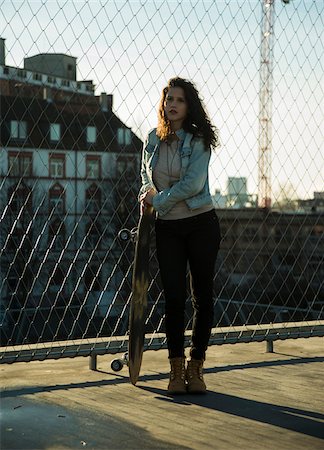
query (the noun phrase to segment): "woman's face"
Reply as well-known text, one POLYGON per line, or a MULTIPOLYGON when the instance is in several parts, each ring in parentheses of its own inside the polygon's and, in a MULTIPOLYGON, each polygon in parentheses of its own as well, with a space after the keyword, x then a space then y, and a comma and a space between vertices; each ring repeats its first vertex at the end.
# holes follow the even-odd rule
POLYGON ((172 87, 169 88, 164 101, 164 106, 165 114, 167 118, 171 123, 171 128, 177 129, 181 128, 183 122, 187 116, 188 111, 188 107, 183 88, 179 87, 172 87))

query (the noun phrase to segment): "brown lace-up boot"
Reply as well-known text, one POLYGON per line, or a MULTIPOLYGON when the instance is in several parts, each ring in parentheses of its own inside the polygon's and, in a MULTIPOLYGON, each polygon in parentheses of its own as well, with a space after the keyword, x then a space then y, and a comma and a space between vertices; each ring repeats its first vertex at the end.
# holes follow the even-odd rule
POLYGON ((176 357, 174 358, 170 358, 171 371, 170 372, 170 379, 168 387, 168 393, 173 394, 186 394, 185 371, 185 357, 176 357))
POLYGON ((188 382, 187 389, 188 393, 198 394, 202 394, 206 393, 206 385, 203 379, 203 360, 191 359, 188 362, 186 374, 187 384, 188 382))

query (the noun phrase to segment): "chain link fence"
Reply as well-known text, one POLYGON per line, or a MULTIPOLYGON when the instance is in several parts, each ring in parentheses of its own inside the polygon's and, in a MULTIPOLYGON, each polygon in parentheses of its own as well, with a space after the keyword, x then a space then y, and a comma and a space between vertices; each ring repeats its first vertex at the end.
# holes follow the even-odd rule
MULTIPOLYGON (((142 142, 149 129, 156 126, 158 102, 162 88, 170 77, 177 75, 195 81, 213 122, 220 130, 222 147, 213 155, 210 168, 210 185, 221 226, 222 240, 215 276, 215 320, 211 343, 241 342, 324 335, 324 219, 323 84, 323 29, 324 3, 315 1, 256 0, 252 1, 159 1, 1 2, 0 79, 1 109, 0 199, 0 290, 1 362, 118 352, 126 349, 134 245, 118 238, 119 229, 136 227, 139 214, 137 199, 142 142)), ((146 326, 146 349, 165 347, 164 324, 164 302, 153 240, 150 269, 149 305, 146 326)), ((186 312, 189 343, 192 313, 189 289, 186 312)))

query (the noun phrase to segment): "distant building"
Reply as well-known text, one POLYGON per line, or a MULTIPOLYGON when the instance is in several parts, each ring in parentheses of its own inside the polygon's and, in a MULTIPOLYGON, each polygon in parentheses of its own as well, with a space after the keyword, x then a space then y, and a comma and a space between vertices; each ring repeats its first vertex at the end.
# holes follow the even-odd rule
POLYGON ((43 54, 24 59, 24 68, 7 66, 5 62, 5 40, 0 38, 0 91, 1 95, 9 96, 32 97, 41 98, 46 97, 47 100, 70 102, 80 100, 84 102, 87 100, 87 105, 98 103, 94 93, 94 86, 92 80, 80 81, 76 81, 76 58, 68 55, 60 54, 43 54))
POLYGON ((296 279, 302 278, 323 288, 324 272, 324 213, 309 214, 273 212, 268 210, 258 209, 254 210, 248 209, 235 210, 231 209, 217 211, 220 220, 222 239, 219 260, 219 264, 224 272, 237 279, 264 277, 269 279, 274 275, 282 272, 291 274, 296 279))
POLYGON ((246 208, 257 208, 257 196, 252 194, 247 194, 247 179, 244 177, 229 177, 227 185, 227 194, 222 195, 220 190, 216 189, 214 195, 212 195, 212 200, 215 207, 220 209, 225 208, 237 209, 246 208))
POLYGON ((24 68, 28 71, 37 72, 41 75, 48 75, 53 79, 57 77, 73 81, 76 81, 76 58, 68 55, 62 54, 47 54, 40 54, 30 57, 24 59, 24 68))
POLYGON ((228 207, 232 207, 239 208, 245 207, 246 203, 248 202, 247 183, 247 179, 244 177, 228 177, 228 188, 227 190, 228 194, 227 199, 227 203, 228 207))
POLYGON ((215 207, 216 208, 226 208, 227 200, 227 196, 222 195, 220 190, 217 190, 216 188, 214 195, 212 195, 212 200, 215 207))
POLYGON ((314 192, 313 199, 302 200, 298 200, 298 206, 300 210, 311 213, 314 212, 324 212, 324 192, 314 192))

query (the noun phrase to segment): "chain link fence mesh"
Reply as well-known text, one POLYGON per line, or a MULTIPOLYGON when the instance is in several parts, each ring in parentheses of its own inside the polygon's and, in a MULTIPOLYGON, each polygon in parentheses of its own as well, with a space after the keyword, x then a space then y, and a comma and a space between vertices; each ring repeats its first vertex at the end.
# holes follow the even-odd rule
MULTIPOLYGON (((323 2, 290 0, 257 0, 253 1, 104 1, 52 2, 2 1, 0 12, 2 27, 0 58, 1 120, 0 193, 1 254, 0 271, 1 311, 0 315, 2 358, 13 348, 17 349, 16 359, 25 351, 33 352, 48 343, 63 355, 68 343, 77 341, 75 353, 85 344, 99 342, 126 342, 134 247, 132 241, 122 242, 118 237, 119 229, 136 227, 139 214, 137 199, 142 142, 148 130, 156 125, 158 103, 162 88, 170 77, 178 75, 196 82, 213 123, 220 129, 222 147, 213 155, 210 170, 211 191, 220 221, 223 238, 217 264, 215 280, 215 329, 226 329, 223 340, 238 329, 237 341, 250 326, 264 339, 278 322, 288 329, 302 323, 311 335, 324 319, 324 219, 323 84, 323 2)), ((164 330, 164 301, 153 244, 151 253, 149 303, 146 330, 150 335, 147 346, 164 330)), ((188 288, 187 329, 191 328, 191 300, 188 288)))

